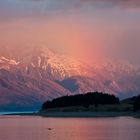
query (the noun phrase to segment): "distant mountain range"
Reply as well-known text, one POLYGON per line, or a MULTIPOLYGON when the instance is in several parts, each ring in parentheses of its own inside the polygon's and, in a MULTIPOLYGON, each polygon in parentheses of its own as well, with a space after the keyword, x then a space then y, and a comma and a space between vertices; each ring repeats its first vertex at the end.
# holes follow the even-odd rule
POLYGON ((26 55, 21 55, 17 53, 15 56, 7 55, 1 55, 0 58, 0 109, 12 107, 15 108, 22 107, 27 108, 35 107, 39 107, 44 101, 65 95, 72 94, 81 93, 85 93, 91 91, 99 91, 106 92, 117 95, 118 97, 123 98, 136 95, 140 93, 140 67, 132 65, 128 63, 118 62, 106 62, 100 65, 101 66, 96 66, 93 64, 90 66, 84 62, 75 59, 71 57, 67 56, 54 52, 44 46, 43 48, 26 53, 26 55))

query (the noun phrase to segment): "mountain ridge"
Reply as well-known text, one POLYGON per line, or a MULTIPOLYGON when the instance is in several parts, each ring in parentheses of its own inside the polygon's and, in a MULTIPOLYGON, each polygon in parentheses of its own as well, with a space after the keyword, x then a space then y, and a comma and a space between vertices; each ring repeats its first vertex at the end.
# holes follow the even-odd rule
POLYGON ((70 56, 66 56, 62 54, 57 53, 47 48, 43 48, 27 53, 29 55, 22 56, 20 59, 20 52, 18 58, 13 56, 12 59, 5 56, 0 56, 0 100, 3 105, 7 105, 10 101, 9 105, 17 103, 17 105, 26 106, 24 107, 36 104, 40 105, 42 101, 55 98, 63 95, 72 94, 83 93, 97 91, 107 92, 108 93, 113 94, 121 98, 127 97, 132 95, 133 96, 139 94, 140 90, 140 69, 128 63, 105 62, 102 66, 102 64, 98 67, 91 66, 70 56), (22 95, 24 95, 25 99, 22 95))

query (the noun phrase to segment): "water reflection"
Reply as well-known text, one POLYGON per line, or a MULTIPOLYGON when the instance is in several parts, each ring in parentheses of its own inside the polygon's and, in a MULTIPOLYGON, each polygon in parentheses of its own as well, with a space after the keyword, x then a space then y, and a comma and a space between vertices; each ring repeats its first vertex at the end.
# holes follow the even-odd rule
POLYGON ((4 117, 0 117, 0 138, 3 140, 56 140, 125 140, 139 140, 140 134, 139 132, 140 128, 140 120, 138 119, 126 117, 114 118, 52 118, 30 117, 21 117, 15 116, 11 117, 3 116, 4 117))

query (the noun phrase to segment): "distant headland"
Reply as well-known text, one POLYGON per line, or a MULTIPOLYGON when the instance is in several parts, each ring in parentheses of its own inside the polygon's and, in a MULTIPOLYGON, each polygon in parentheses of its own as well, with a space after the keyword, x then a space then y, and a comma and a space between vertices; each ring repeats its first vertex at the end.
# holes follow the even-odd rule
POLYGON ((52 100, 51 101, 49 100, 44 103, 43 104, 39 112, 35 113, 31 113, 11 114, 9 115, 28 115, 50 117, 114 117, 125 116, 140 117, 140 95, 125 99, 121 101, 115 95, 111 95, 106 93, 98 92, 89 92, 89 93, 73 95, 69 95, 60 97, 52 100))
POLYGON ((61 116, 65 117, 74 116, 92 117, 101 116, 105 117, 112 116, 139 116, 140 112, 140 96, 129 98, 125 99, 121 101, 116 96, 105 93, 99 92, 89 92, 91 93, 82 94, 67 96, 60 97, 55 99, 51 101, 46 101, 42 106, 40 113, 45 115, 48 116, 55 116, 53 117, 61 116))

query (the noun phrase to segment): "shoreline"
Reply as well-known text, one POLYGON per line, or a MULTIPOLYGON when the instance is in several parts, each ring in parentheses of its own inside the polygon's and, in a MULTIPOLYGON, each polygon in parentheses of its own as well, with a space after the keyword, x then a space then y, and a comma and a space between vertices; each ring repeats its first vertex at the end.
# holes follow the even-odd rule
POLYGON ((55 118, 63 117, 70 118, 75 117, 82 118, 86 117, 85 118, 103 117, 135 117, 140 118, 140 112, 135 112, 137 113, 133 112, 39 112, 37 113, 24 113, 8 114, 4 114, 2 115, 11 116, 33 116, 48 117, 57 117, 55 118))

